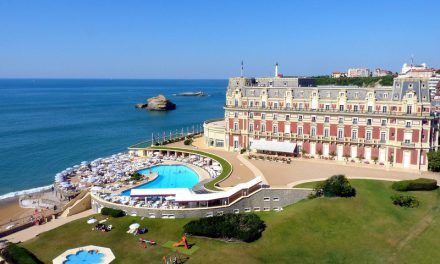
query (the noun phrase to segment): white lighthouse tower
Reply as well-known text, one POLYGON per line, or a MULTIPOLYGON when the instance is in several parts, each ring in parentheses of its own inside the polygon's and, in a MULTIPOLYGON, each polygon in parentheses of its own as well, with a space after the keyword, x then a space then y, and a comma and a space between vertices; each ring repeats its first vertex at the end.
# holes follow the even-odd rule
POLYGON ((275 67, 275 77, 278 77, 278 62, 276 62, 275 67))

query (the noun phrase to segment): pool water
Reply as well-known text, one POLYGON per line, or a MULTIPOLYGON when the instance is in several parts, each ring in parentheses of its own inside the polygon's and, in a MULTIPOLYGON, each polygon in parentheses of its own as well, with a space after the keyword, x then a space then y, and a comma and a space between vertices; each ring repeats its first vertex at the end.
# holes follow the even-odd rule
POLYGON ((104 254, 96 252, 97 251, 87 251, 81 250, 74 254, 69 255, 66 257, 66 261, 62 262, 65 264, 79 264, 83 263, 96 264, 102 263, 104 255, 104 254))
MULTIPOLYGON (((191 188, 195 186, 199 181, 198 175, 195 171, 184 165, 155 165, 157 166, 137 171, 141 174, 148 175, 152 172, 158 174, 158 177, 152 181, 139 186, 132 189, 160 188, 191 188)), ((123 192, 122 191, 122 195, 129 196, 131 191, 131 189, 123 192)))

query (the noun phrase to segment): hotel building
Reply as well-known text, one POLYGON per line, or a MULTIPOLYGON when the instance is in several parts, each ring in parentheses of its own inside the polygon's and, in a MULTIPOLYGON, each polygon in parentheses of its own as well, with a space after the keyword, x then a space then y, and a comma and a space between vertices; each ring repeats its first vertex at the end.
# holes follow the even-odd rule
POLYGON ((376 162, 387 166, 427 171, 427 152, 438 149, 438 119, 432 107, 427 79, 410 77, 395 78, 393 86, 385 87, 331 86, 316 86, 312 78, 275 77, 265 78, 252 78, 238 77, 230 79, 226 94, 225 115, 224 120, 215 122, 205 122, 205 142, 212 147, 222 147, 231 151, 237 151, 244 148, 258 152, 278 152, 287 155, 296 155, 303 154, 313 157, 331 157, 340 161, 350 160, 354 162, 376 162), (224 139, 224 144, 217 143, 224 139))

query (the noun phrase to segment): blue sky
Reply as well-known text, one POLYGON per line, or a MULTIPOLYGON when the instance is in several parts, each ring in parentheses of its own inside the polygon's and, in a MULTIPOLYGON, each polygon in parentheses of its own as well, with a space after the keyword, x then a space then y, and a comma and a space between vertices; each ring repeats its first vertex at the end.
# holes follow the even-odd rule
POLYGON ((425 62, 434 67, 440 67, 440 1, 234 1, 110 1, 74 0, 40 1, 0 0, 0 78, 224 78, 239 75, 241 59, 245 61, 245 74, 255 76, 272 75, 274 62, 279 61, 281 73, 292 75, 304 75, 327 74, 334 70, 345 70, 349 67, 382 67, 396 71, 414 54, 416 62, 425 62))

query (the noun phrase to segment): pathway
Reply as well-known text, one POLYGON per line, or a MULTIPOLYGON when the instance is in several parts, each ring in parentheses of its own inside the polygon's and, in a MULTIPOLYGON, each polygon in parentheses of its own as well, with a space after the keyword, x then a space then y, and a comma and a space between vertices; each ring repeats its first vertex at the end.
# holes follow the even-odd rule
POLYGON ((34 226, 12 234, 3 238, 9 241, 14 243, 23 242, 27 241, 39 235, 40 234, 58 227, 75 220, 89 216, 96 213, 90 209, 86 211, 79 213, 75 215, 64 218, 60 218, 52 220, 49 222, 42 225, 34 226))

